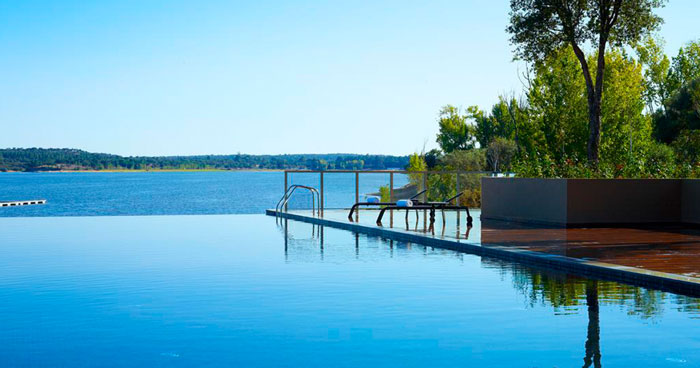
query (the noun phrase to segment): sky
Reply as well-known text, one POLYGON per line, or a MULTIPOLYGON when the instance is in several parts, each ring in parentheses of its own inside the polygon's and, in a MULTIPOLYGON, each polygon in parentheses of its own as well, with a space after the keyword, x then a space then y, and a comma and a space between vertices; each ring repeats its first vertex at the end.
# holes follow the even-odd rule
MULTIPOLYGON (((80 148, 88 151, 129 155, 340 153, 406 154, 436 147, 437 117, 441 105, 490 107, 500 94, 521 93, 524 65, 513 61, 507 32, 509 0, 482 1, 446 0, 424 1, 299 1, 173 0, 73 1, 0 0, 0 147, 80 148)), ((682 44, 700 37, 696 14, 700 14, 700 0, 672 0, 658 13, 666 19, 661 31, 668 55, 675 55, 682 44)))

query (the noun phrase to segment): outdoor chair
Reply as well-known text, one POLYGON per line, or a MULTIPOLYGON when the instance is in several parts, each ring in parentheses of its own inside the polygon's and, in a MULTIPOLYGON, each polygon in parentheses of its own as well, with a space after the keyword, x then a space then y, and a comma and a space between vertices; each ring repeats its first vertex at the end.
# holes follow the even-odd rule
POLYGON ((377 197, 370 197, 364 202, 359 202, 354 204, 351 208, 348 217, 349 221, 353 221, 352 217, 354 212, 361 206, 395 206, 403 204, 408 204, 409 201, 412 205, 424 203, 416 199, 416 198, 425 193, 427 189, 419 192, 412 196, 407 200, 400 200, 396 202, 380 202, 377 197))
POLYGON ((473 219, 470 214, 468 206, 454 205, 450 203, 461 196, 464 192, 461 192, 456 195, 441 202, 432 202, 402 203, 402 205, 395 204, 393 205, 388 205, 380 210, 376 221, 377 225, 382 226, 382 220, 384 213, 388 210, 406 210, 406 219, 408 219, 408 214, 410 210, 416 210, 416 215, 418 210, 428 210, 430 215, 430 228, 433 227, 435 219, 435 210, 437 209, 441 210, 442 214, 443 226, 445 225, 445 211, 448 210, 456 211, 465 210, 467 214, 467 226, 472 226, 473 222, 473 219))

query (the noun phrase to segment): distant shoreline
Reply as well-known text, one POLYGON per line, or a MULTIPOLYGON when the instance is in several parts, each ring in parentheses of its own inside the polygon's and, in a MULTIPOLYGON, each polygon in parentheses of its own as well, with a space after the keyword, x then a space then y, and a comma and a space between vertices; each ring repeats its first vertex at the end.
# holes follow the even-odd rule
POLYGON ((130 157, 101 153, 93 153, 77 149, 65 148, 0 148, 0 170, 11 172, 191 172, 214 171, 281 171, 285 169, 297 169, 324 168, 328 170, 339 169, 383 169, 393 167, 406 167, 409 163, 409 156, 372 155, 368 154, 306 154, 248 155, 244 154, 226 155, 218 155, 130 157))
POLYGON ((151 172, 244 172, 283 172, 285 169, 254 169, 249 169, 153 169, 149 170, 137 169, 128 169, 122 170, 118 169, 112 170, 49 170, 27 171, 0 171, 0 174, 5 173, 133 173, 140 172, 144 173, 151 172))

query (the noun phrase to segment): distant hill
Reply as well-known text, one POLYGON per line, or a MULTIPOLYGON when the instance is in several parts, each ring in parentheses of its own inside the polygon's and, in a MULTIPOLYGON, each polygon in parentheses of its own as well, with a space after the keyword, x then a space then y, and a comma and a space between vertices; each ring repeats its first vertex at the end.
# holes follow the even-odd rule
POLYGON ((148 157, 144 156, 123 156, 100 153, 92 153, 77 149, 31 148, 0 149, 0 171, 62 171, 103 170, 197 170, 216 169, 223 170, 246 169, 349 169, 356 170, 405 168, 408 163, 408 156, 367 155, 347 154, 301 154, 279 155, 249 155, 245 154, 223 155, 171 156, 148 157))

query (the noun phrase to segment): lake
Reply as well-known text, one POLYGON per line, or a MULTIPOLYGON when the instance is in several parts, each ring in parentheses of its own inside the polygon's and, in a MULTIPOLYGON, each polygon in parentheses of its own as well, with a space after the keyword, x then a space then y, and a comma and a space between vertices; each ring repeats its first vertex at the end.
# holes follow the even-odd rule
MULTIPOLYGON (((47 205, 6 208, 0 208, 0 217, 156 215, 231 214, 259 214, 274 207, 284 192, 284 172, 229 171, 209 172, 148 172, 0 173, 0 200, 48 199, 47 205)), ((355 180, 354 174, 335 173, 324 176, 326 208, 349 207, 354 201, 355 180)), ((366 174, 360 176, 360 193, 376 192, 381 185, 389 185, 389 174, 366 174)), ((304 184, 319 188, 319 174, 294 173, 289 175, 289 184, 304 184)), ((299 192, 290 203, 290 208, 310 208, 311 202, 309 194, 299 192)), ((395 174, 394 187, 400 187, 408 182, 406 175, 395 174)))

